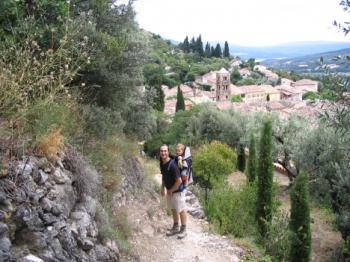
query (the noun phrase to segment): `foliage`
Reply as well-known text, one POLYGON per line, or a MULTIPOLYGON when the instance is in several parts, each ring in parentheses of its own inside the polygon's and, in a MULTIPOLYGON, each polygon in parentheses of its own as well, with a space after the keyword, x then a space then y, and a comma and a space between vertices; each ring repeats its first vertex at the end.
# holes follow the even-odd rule
POLYGON ((259 153, 258 168, 258 185, 257 202, 256 217, 258 224, 259 232, 264 239, 268 231, 268 225, 272 218, 272 203, 273 205, 272 196, 273 175, 272 156, 272 124, 270 120, 266 120, 264 123, 261 136, 259 153))
POLYGON ((116 134, 122 134, 125 124, 121 117, 120 113, 113 111, 108 108, 104 108, 94 105, 89 106, 87 105, 83 107, 83 115, 85 122, 85 128, 86 132, 96 138, 101 139, 105 139, 110 136, 116 134))
POLYGON ((292 232, 291 239, 290 261, 310 261, 311 245, 310 213, 309 202, 309 197, 308 178, 306 173, 300 173, 297 177, 291 193, 291 213, 290 228, 292 232))
POLYGON ((238 157, 237 166, 238 170, 241 170, 239 171, 243 172, 245 171, 246 163, 245 150, 244 145, 241 144, 238 149, 238 157))
POLYGON ((177 94, 176 110, 176 112, 177 112, 181 110, 185 111, 185 104, 183 94, 181 89, 179 85, 178 87, 177 94))
POLYGON ((263 241, 263 245, 266 251, 266 253, 270 255, 273 259, 273 261, 288 261, 289 256, 290 252, 290 242, 289 219, 289 214, 285 212, 281 211, 275 213, 272 218, 271 223, 268 224, 268 229, 266 237, 263 241))
POLYGON ((235 84, 242 79, 242 77, 238 69, 236 67, 232 72, 230 76, 230 81, 231 79, 232 84, 235 84))
POLYGON ((222 57, 222 51, 221 46, 218 42, 214 50, 214 54, 213 52, 212 56, 216 57, 220 58, 218 57, 222 57))
POLYGON ((86 64, 86 59, 84 56, 86 40, 74 38, 83 25, 77 25, 75 22, 67 23, 67 34, 61 39, 60 44, 56 49, 45 49, 40 46, 33 35, 30 34, 35 26, 35 20, 28 19, 24 21, 22 25, 12 31, 13 37, 18 39, 9 38, 1 42, 0 49, 0 82, 2 87, 0 91, 0 115, 4 117, 15 117, 24 112, 34 104, 38 100, 47 100, 62 99, 71 96, 74 91, 73 87, 68 86, 76 75, 80 67, 86 64), (29 31, 23 35, 22 31, 29 31))
POLYGON ((256 235, 256 224, 254 216, 256 201, 256 184, 246 185, 238 189, 228 186, 225 182, 216 185, 209 195, 208 201, 204 204, 204 210, 208 218, 220 234, 231 234, 237 237, 244 237, 256 235))
POLYGON ((320 98, 320 95, 319 97, 318 93, 310 91, 309 91, 305 93, 304 93, 302 97, 303 100, 311 100, 313 101, 320 98))
POLYGON ((239 102, 238 103, 243 101, 241 95, 235 95, 231 96, 231 102, 235 103, 239 102))
POLYGON ((74 173, 75 179, 74 179, 77 192, 81 201, 87 196, 95 197, 98 195, 99 181, 99 175, 95 169, 95 168, 90 165, 85 158, 74 149, 71 147, 66 150, 66 157, 65 162, 69 165, 69 169, 74 173))
POLYGON ((233 150, 226 145, 219 142, 213 141, 212 143, 203 145, 193 157, 193 169, 196 174, 197 181, 206 189, 212 189, 216 183, 222 182, 226 179, 228 175, 234 171, 236 164, 237 157, 233 150))
POLYGON ((229 42, 225 41, 224 46, 223 57, 228 58, 230 57, 230 53, 228 43, 229 42))
POLYGON ((247 174, 248 182, 254 182, 257 176, 257 158, 256 154, 255 137, 253 133, 252 133, 250 138, 249 147, 249 153, 247 170, 247 174))
POLYGON ((61 133, 61 129, 53 129, 49 131, 48 132, 48 133, 40 138, 37 143, 36 148, 36 152, 39 154, 44 156, 49 160, 55 163, 57 159, 59 154, 63 151, 65 147, 64 142, 64 138, 61 133))

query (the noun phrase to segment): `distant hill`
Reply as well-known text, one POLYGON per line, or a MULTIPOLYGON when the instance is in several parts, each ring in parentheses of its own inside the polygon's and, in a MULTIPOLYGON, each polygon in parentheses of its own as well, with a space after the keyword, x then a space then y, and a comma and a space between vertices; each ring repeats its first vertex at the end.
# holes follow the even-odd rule
POLYGON ((350 42, 293 42, 295 43, 290 43, 273 46, 261 47, 248 47, 236 45, 230 45, 230 51, 231 55, 239 56, 243 59, 254 58, 259 61, 263 60, 272 59, 280 59, 296 57, 304 56, 314 54, 328 52, 343 49, 350 48, 350 42))
POLYGON ((321 72, 323 71, 319 68, 320 64, 320 58, 322 57, 325 64, 329 65, 330 69, 335 72, 349 72, 350 66, 350 62, 346 60, 342 59, 334 59, 338 56, 350 56, 350 48, 345 48, 347 49, 343 49, 335 51, 325 52, 309 55, 292 58, 284 59, 274 59, 262 61, 261 63, 269 67, 288 70, 289 71, 293 71, 297 73, 312 73, 321 72))

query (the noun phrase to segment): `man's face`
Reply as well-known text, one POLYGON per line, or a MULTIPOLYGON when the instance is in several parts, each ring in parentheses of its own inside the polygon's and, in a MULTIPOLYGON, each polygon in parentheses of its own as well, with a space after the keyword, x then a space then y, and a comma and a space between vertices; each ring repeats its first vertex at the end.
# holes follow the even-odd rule
POLYGON ((167 160, 169 156, 169 151, 167 146, 161 146, 160 149, 160 158, 163 160, 167 160))

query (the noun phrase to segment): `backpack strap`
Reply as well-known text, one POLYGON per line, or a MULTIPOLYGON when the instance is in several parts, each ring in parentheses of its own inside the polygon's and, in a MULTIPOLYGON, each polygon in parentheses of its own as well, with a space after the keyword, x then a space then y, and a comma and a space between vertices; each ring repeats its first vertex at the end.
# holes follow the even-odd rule
POLYGON ((169 164, 168 167, 168 171, 170 171, 170 169, 175 163, 175 159, 171 159, 169 164))

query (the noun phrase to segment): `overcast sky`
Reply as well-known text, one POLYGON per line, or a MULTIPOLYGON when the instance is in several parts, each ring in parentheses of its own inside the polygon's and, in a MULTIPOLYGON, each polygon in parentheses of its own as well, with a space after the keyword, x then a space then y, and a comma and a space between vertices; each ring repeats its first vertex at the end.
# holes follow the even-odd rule
POLYGON ((345 13, 339 5, 340 0, 214 0, 138 0, 134 3, 137 14, 137 20, 141 28, 160 35, 165 38, 182 41, 186 35, 190 37, 202 34, 203 41, 229 41, 229 43, 253 46, 272 45, 282 43, 300 41, 350 41, 350 35, 346 37, 332 26, 332 21, 336 19, 342 21, 350 21, 350 16, 345 13))

